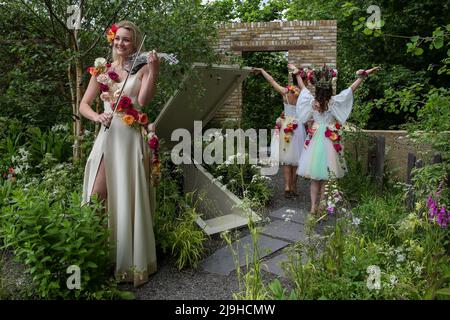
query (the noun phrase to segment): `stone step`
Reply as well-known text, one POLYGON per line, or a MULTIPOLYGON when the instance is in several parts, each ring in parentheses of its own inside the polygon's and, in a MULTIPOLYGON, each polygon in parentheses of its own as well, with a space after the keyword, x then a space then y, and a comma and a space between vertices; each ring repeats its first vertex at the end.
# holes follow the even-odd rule
MULTIPOLYGON (((207 272, 224 275, 229 275, 231 271, 235 270, 236 266, 230 246, 227 246, 218 250, 201 262, 200 267, 207 272)), ((257 241, 258 253, 260 259, 277 251, 290 244, 287 242, 262 235, 260 235, 257 241)), ((247 235, 239 240, 232 243, 233 250, 236 252, 239 265, 243 267, 246 263, 246 253, 248 256, 250 261, 252 261, 254 249, 251 235, 247 235)))
POLYGON ((306 238, 303 224, 292 222, 288 222, 281 220, 274 220, 267 225, 263 227, 259 227, 258 230, 261 234, 274 238, 280 239, 284 241, 292 242, 305 241, 306 238))

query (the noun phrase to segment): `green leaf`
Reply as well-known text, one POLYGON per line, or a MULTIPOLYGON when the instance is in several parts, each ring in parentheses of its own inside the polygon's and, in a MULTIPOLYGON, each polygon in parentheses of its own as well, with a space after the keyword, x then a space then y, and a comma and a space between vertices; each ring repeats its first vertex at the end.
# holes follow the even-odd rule
POLYGON ((413 36, 412 38, 411 36, 411 41, 414 43, 418 41, 419 37, 420 36, 413 36))
POLYGON ((439 300, 450 300, 450 288, 444 288, 436 291, 436 298, 439 300))
POLYGON ((136 299, 134 293, 130 291, 120 291, 118 294, 121 299, 126 300, 134 300, 136 299))
POLYGON ((363 31, 364 34, 367 35, 372 35, 373 31, 371 29, 365 28, 363 31))
POLYGON ((444 39, 440 38, 434 42, 433 43, 434 47, 437 49, 439 49, 443 47, 443 40, 444 39))
POLYGON ((416 48, 415 53, 414 51, 415 55, 422 55, 424 51, 422 48, 416 48))

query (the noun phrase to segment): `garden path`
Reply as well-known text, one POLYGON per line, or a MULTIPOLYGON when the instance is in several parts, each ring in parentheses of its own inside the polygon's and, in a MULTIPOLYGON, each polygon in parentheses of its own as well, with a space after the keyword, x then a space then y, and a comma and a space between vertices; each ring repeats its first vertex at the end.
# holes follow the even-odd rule
MULTIPOLYGON (((164 300, 183 299, 209 299, 213 300, 232 299, 232 293, 240 291, 236 268, 231 250, 224 240, 218 235, 212 235, 207 244, 208 256, 203 260, 197 270, 186 270, 178 271, 168 256, 159 256, 159 271, 152 276, 149 282, 139 288, 133 288, 129 286, 121 286, 121 288, 133 291, 137 299, 159 299, 164 300)), ((283 197, 283 178, 281 169, 278 174, 271 177, 273 182, 274 190, 273 201, 268 209, 271 221, 260 228, 260 235, 258 241, 259 254, 262 259, 262 277, 265 283, 275 278, 279 278, 283 281, 283 271, 280 266, 280 262, 287 260, 287 255, 281 250, 297 241, 302 241, 306 240, 304 225, 305 219, 309 205, 309 182, 299 178, 298 185, 299 196, 289 199, 283 197), (290 217, 290 222, 285 220, 290 217)), ((252 241, 247 228, 243 228, 236 237, 236 241, 232 243, 234 249, 239 253, 239 263, 245 270, 245 252, 252 253, 253 249, 252 241)), ((331 222, 327 221, 316 228, 316 232, 320 233, 324 226, 331 222)))

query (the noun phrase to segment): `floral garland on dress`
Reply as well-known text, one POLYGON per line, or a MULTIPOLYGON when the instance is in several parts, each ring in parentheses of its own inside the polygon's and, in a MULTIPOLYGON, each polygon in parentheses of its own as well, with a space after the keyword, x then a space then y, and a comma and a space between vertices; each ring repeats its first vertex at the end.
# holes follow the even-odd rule
MULTIPOLYGON (((328 125, 325 131, 324 135, 333 142, 333 146, 336 152, 340 155, 342 155, 342 150, 343 150, 341 142, 341 134, 340 130, 342 126, 337 120, 334 124, 328 125)), ((308 136, 306 140, 305 139, 304 147, 306 148, 309 146, 310 142, 319 126, 319 124, 313 121, 312 125, 308 126, 307 132, 308 136)))
MULTIPOLYGON (((94 63, 94 67, 89 67, 88 71, 91 75, 96 77, 101 92, 100 99, 111 104, 111 108, 114 110, 115 104, 117 103, 115 110, 125 124, 138 130, 140 130, 142 126, 148 125, 149 119, 146 113, 140 112, 133 107, 132 99, 122 94, 121 100, 117 101, 119 97, 121 89, 119 85, 119 75, 114 71, 108 69, 112 66, 103 58, 97 58, 94 63)), ((159 183, 161 174, 160 171, 160 163, 158 155, 159 147, 159 142, 158 138, 154 132, 149 132, 145 139, 147 143, 152 151, 151 168, 151 178, 153 186, 157 186, 159 183)))
MULTIPOLYGON (((290 143, 295 130, 297 129, 298 125, 298 121, 294 119, 285 125, 285 126, 283 130, 284 134, 284 142, 286 143, 290 143)), ((276 133, 278 134, 282 127, 282 124, 283 120, 286 120, 285 114, 286 113, 282 112, 279 118, 277 118, 275 126, 276 133)), ((286 151, 286 146, 284 146, 282 151, 286 151)))

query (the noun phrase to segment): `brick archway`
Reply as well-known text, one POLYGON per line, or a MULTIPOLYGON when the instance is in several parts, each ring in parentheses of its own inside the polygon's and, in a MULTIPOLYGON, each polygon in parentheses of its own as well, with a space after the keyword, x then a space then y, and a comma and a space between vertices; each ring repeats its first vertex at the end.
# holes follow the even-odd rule
MULTIPOLYGON (((288 57, 289 63, 305 66, 320 65, 324 63, 336 66, 337 20, 314 20, 312 21, 291 21, 269 22, 231 23, 227 23, 219 25, 219 41, 216 48, 223 53, 230 52, 236 55, 242 55, 242 52, 255 51, 288 51, 288 57)), ((242 112, 242 89, 241 85, 231 96, 224 105, 222 109, 218 111, 212 121, 216 125, 228 120, 235 120, 240 119, 242 112)))

